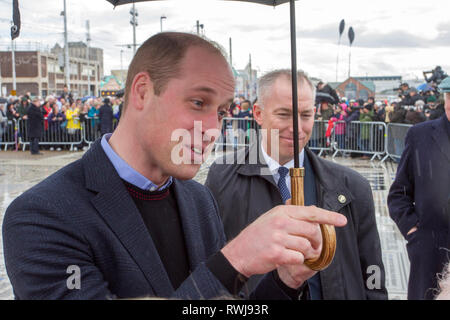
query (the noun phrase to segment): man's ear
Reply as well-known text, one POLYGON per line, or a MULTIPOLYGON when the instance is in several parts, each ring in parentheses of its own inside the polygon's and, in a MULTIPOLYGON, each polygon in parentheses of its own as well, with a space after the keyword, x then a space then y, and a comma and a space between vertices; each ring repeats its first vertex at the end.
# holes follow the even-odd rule
POLYGON ((149 74, 146 72, 140 72, 135 75, 130 90, 129 105, 141 111, 144 107, 145 103, 150 97, 154 95, 153 83, 150 78, 149 74))
POLYGON ((262 124, 262 113, 263 109, 257 104, 256 103, 253 107, 253 117, 257 123, 261 126, 262 124))

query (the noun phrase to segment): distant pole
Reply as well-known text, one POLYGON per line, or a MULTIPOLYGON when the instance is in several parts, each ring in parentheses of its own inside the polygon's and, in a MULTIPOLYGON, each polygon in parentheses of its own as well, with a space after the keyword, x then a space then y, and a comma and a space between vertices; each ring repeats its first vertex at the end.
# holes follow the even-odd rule
POLYGON ((89 20, 86 21, 87 35, 87 40, 86 38, 87 44, 86 56, 88 67, 88 88, 87 95, 90 96, 91 94, 91 88, 90 79, 91 75, 90 68, 90 43, 91 39, 90 36, 90 27, 89 20))
POLYGON ((199 19, 198 21, 197 19, 196 24, 197 35, 199 35, 199 30, 200 26, 199 23, 199 19))
POLYGON ((252 67, 251 58, 251 54, 249 54, 248 71, 248 86, 247 97, 250 101, 252 98, 253 87, 252 74, 252 67))
POLYGON ((350 46, 349 57, 349 63, 348 74, 348 78, 350 78, 351 70, 351 48, 350 46))
POLYGON ((123 54, 124 50, 122 48, 120 52, 121 69, 120 75, 121 77, 121 81, 124 82, 123 69, 124 71, 123 66, 123 54))
POLYGON ((63 10, 64 16, 64 39, 65 47, 64 51, 65 57, 65 64, 64 62, 65 68, 64 67, 65 74, 66 84, 70 92, 70 68, 69 53, 68 42, 67 21, 67 15, 66 0, 64 0, 64 12, 63 10))
POLYGON ((133 6, 131 10, 130 9, 130 14, 132 15, 130 23, 133 27, 133 55, 135 55, 136 51, 136 26, 138 25, 136 17, 138 16, 138 14, 135 7, 135 3, 133 1, 133 6))
POLYGON ((122 71, 123 69, 123 56, 122 58, 123 54, 123 51, 125 50, 121 49, 120 54, 121 68, 122 71))
MULTIPOLYGON (((13 90, 15 97, 17 93, 16 90, 16 72, 15 67, 16 69, 15 62, 15 43, 14 39, 18 37, 20 33, 21 20, 19 7, 18 0, 13 0, 12 3, 13 19, 11 22, 11 45, 12 63, 13 85, 13 90)), ((0 83, 0 96, 2 93, 2 89, 1 80, 0 83)), ((16 151, 17 149, 17 143, 16 145, 16 151)), ((1 77, 1 72, 0 74, 0 79, 1 77)))
POLYGON ((167 17, 163 15, 163 16, 160 17, 160 32, 163 32, 162 20, 167 18, 167 17))
POLYGON ((338 82, 338 73, 339 55, 340 49, 341 37, 345 27, 345 22, 343 18, 340 23, 339 30, 338 48, 336 64, 336 80, 334 81, 338 82))
MULTIPOLYGON (((16 72, 15 55, 15 40, 11 40, 11 44, 12 60, 12 67, 13 85, 13 89, 16 93, 17 86, 16 88, 16 72)), ((14 94, 17 95, 17 94, 18 93, 14 94)))

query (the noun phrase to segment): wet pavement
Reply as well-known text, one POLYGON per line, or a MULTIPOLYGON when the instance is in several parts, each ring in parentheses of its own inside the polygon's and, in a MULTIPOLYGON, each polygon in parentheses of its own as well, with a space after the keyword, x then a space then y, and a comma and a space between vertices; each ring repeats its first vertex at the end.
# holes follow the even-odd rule
MULTIPOLYGON (((378 161, 371 162, 367 160, 363 160, 337 157, 333 160, 343 165, 353 168, 369 180, 372 187, 376 211, 377 226, 380 234, 383 256, 383 260, 386 271, 386 284, 389 294, 389 299, 406 299, 407 285, 409 270, 409 263, 406 251, 406 244, 394 223, 389 217, 386 202, 388 190, 395 176, 396 165, 390 162, 380 165, 378 161)), ((43 151, 44 155, 36 156, 31 156, 29 152, 0 151, 0 219, 2 223, 5 210, 12 201, 23 192, 67 164, 82 157, 83 151, 73 152, 63 151, 59 152, 53 151, 43 151)), ((2 237, 0 237, 0 299, 13 299, 12 289, 5 270, 3 255, 2 237)), ((203 184, 206 179, 208 169, 214 158, 210 157, 194 179, 203 184)))

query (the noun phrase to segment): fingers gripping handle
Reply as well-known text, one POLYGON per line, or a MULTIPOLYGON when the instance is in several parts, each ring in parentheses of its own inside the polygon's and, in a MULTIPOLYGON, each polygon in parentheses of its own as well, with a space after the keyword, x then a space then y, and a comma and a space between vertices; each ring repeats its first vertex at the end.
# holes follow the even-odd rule
MULTIPOLYGON (((305 260, 305 264, 311 269, 317 271, 325 269, 333 260, 336 249, 336 236, 334 226, 330 225, 321 224, 320 227, 322 235, 322 250, 320 256, 316 259, 309 259, 305 260)), ((304 178, 305 172, 304 168, 290 168, 291 185, 292 205, 304 206, 304 178)))

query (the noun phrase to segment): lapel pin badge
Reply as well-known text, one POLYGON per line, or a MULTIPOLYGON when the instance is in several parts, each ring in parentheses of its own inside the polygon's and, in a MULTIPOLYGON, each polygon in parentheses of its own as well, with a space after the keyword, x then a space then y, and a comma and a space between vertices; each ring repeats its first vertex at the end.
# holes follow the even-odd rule
POLYGON ((346 197, 343 195, 339 195, 338 197, 338 201, 342 204, 346 202, 346 197))

